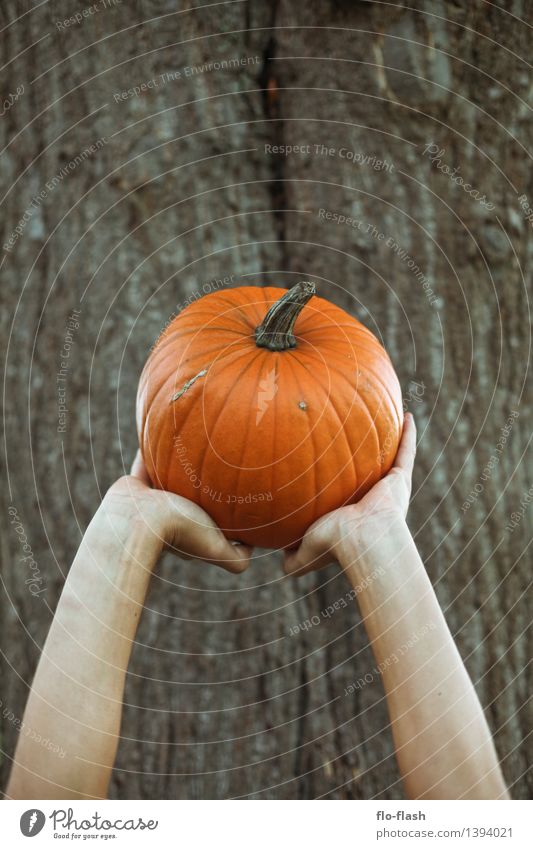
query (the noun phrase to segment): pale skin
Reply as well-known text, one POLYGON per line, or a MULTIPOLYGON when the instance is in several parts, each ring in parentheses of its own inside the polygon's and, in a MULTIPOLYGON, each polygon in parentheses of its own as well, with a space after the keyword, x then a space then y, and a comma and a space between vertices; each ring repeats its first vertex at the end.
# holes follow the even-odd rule
MULTIPOLYGON (((118 745, 126 671, 152 573, 164 547, 239 574, 249 566, 251 549, 228 542, 205 512, 181 497, 153 490, 139 455, 129 476, 122 477, 109 490, 85 534, 70 571, 40 659, 24 715, 24 725, 37 735, 20 734, 6 796, 17 799, 66 799, 106 797, 118 745), (60 745, 65 753, 62 758, 35 740, 36 735, 60 745)), ((354 589, 377 663, 381 668, 397 759, 407 797, 414 799, 500 799, 508 797, 491 736, 480 703, 454 643, 406 522, 417 435, 412 417, 408 414, 394 468, 356 505, 342 508, 322 518, 309 529, 297 551, 285 555, 285 572, 296 576, 337 561, 354 589)))

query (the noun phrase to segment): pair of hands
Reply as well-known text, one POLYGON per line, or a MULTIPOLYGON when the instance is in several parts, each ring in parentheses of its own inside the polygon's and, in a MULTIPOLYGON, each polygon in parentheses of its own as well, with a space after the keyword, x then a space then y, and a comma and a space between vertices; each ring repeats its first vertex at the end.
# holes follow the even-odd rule
MULTIPOLYGON (((151 488, 150 481, 139 451, 128 475, 121 478, 108 490, 105 501, 112 501, 113 511, 133 514, 149 534, 155 535, 163 547, 173 550, 186 559, 198 559, 217 565, 232 573, 242 573, 250 564, 252 547, 229 542, 207 513, 194 503, 180 496, 151 488)), ((407 412, 401 441, 393 468, 356 504, 340 508, 322 517, 308 529, 297 550, 284 553, 284 569, 287 574, 301 575, 321 568, 341 557, 343 542, 363 526, 378 535, 382 529, 398 518, 405 520, 411 491, 411 480, 416 448, 416 427, 412 415, 407 412)))

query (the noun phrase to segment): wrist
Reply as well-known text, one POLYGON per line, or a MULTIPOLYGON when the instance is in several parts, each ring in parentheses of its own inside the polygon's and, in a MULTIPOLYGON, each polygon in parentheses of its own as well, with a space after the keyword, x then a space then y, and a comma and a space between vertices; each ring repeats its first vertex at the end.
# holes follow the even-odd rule
POLYGON ((412 540, 405 518, 399 511, 366 518, 358 522, 348 521, 340 529, 340 536, 334 552, 338 561, 351 584, 360 586, 361 582, 369 579, 375 570, 391 563, 399 551, 412 540))
POLYGON ((124 490, 124 477, 108 490, 87 531, 87 542, 101 551, 105 551, 111 561, 117 564, 123 564, 127 561, 137 561, 140 567, 152 570, 155 566, 164 546, 163 524, 161 518, 161 514, 152 503, 147 504, 144 498, 136 498, 124 490))
POLYGON ((162 550, 162 543, 147 529, 145 524, 135 519, 125 520, 122 509, 117 515, 114 501, 106 496, 85 532, 67 579, 62 598, 64 614, 73 616, 80 623, 87 616, 103 621, 112 620, 116 623, 131 615, 138 616, 138 607, 143 606, 152 576, 162 550))

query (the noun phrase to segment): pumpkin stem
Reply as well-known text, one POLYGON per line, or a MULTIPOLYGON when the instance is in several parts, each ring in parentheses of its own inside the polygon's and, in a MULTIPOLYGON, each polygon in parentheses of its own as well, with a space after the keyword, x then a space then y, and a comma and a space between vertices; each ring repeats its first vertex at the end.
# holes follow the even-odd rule
POLYGON ((317 291, 314 283, 306 281, 297 283, 279 300, 271 307, 262 323, 256 328, 255 335, 256 346, 266 348, 273 351, 281 351, 296 347, 296 340, 293 331, 296 320, 304 306, 317 291))

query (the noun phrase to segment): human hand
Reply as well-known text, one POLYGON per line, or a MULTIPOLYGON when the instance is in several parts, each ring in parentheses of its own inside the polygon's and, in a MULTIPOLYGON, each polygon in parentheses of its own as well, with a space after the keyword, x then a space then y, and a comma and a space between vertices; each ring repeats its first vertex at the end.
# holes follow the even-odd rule
POLYGON ((412 414, 406 413, 402 437, 394 465, 385 477, 375 484, 372 488, 358 503, 340 508, 320 518, 308 529, 296 551, 285 554, 284 569, 287 574, 299 576, 320 569, 332 562, 342 558, 343 543, 363 529, 370 537, 379 535, 382 530, 398 520, 404 521, 407 513, 411 491, 411 483, 416 447, 416 426, 412 414))
POLYGON ((153 489, 139 450, 133 462, 130 475, 123 476, 110 487, 101 505, 111 523, 114 533, 127 539, 133 527, 160 544, 161 550, 168 549, 185 559, 199 559, 219 566, 232 573, 241 573, 249 567, 252 548, 241 544, 232 544, 208 515, 197 505, 185 498, 162 490, 153 489))

